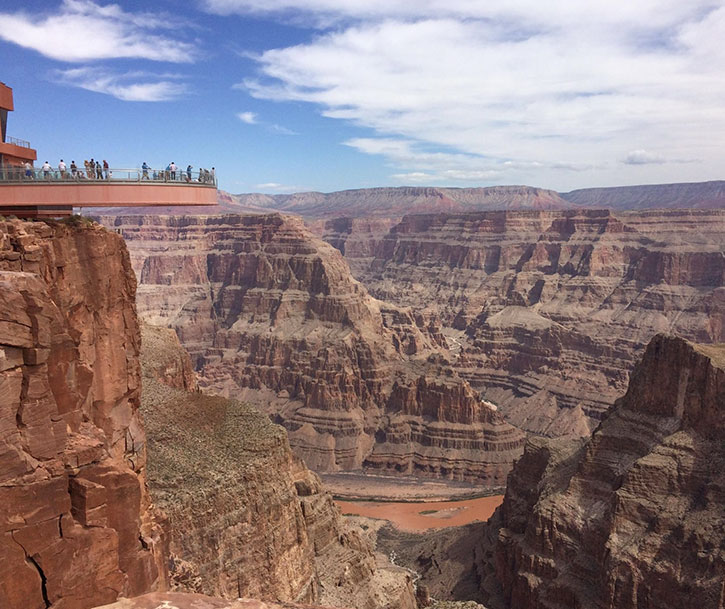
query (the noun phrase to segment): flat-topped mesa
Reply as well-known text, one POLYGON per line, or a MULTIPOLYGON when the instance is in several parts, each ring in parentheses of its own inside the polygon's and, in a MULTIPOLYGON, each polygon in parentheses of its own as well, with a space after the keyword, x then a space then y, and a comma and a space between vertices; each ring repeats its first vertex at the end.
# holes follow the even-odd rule
MULTIPOLYGON (((406 572, 377 560, 360 529, 343 519, 330 494, 323 490, 319 478, 292 454, 284 430, 251 406, 219 396, 210 396, 184 389, 188 377, 185 368, 166 364, 189 359, 172 329, 142 325, 143 412, 149 437, 149 487, 154 501, 162 508, 169 519, 172 587, 184 591, 201 592, 235 599, 241 596, 282 601, 313 602, 343 607, 412 609, 414 601, 411 579, 406 572)), ((160 596, 153 608, 163 600, 160 596)))
POLYGON ((633 212, 582 209, 554 211, 512 211, 410 215, 385 234, 335 230, 331 222, 325 238, 343 248, 349 238, 356 243, 350 255, 362 251, 364 256, 349 260, 356 276, 375 297, 402 306, 413 306, 442 320, 442 333, 449 339, 458 373, 497 404, 510 422, 531 432, 552 435, 575 433, 586 435, 626 387, 629 370, 650 339, 658 332, 673 332, 700 343, 725 341, 725 210, 668 210, 633 212), (358 243, 367 235, 371 241, 368 250, 358 243))
POLYGON ((376 300, 352 276, 340 252, 312 235, 299 219, 275 215, 148 219, 118 217, 105 219, 126 238, 140 279, 138 302, 140 314, 152 323, 174 327, 200 374, 201 385, 216 393, 238 396, 260 407, 287 428, 293 450, 312 468, 327 471, 370 467, 478 480, 494 484, 503 482, 505 472, 523 447, 523 435, 503 422, 447 364, 441 327, 435 315, 421 314, 376 300), (419 403, 418 414, 404 413, 399 398, 391 398, 395 387, 420 387, 427 390, 409 389, 406 403, 419 403), (379 452, 390 453, 391 437, 406 443, 411 436, 413 444, 391 464, 379 452), (470 432, 468 455, 457 457, 455 436, 470 432), (415 433, 398 433, 412 424, 408 419, 415 419, 415 433), (471 429, 451 431, 455 425, 469 425, 471 429))
POLYGON ((657 208, 662 209, 666 208, 679 210, 691 208, 725 208, 725 181, 721 181, 643 185, 582 189, 560 194, 561 197, 575 205, 582 205, 590 207, 606 207, 614 209, 640 210, 657 208))
POLYGON ((530 609, 587 607, 593 609, 678 609, 682 607, 722 609, 725 571, 725 530, 722 517, 725 508, 725 345, 696 345, 674 337, 659 335, 650 342, 643 358, 632 375, 629 389, 584 445, 562 440, 532 440, 511 474, 504 503, 491 522, 488 538, 495 540, 481 571, 494 571, 502 587, 503 606, 530 609))
POLYGON ((566 209, 574 206, 553 191, 524 185, 507 185, 479 188, 403 187, 384 187, 347 190, 329 193, 311 192, 286 195, 270 195, 248 194, 230 195, 231 200, 242 207, 259 206, 268 210, 299 215, 309 220, 337 218, 343 216, 369 219, 399 217, 405 214, 420 213, 481 211, 496 209, 566 209))
POLYGON ((166 566, 163 544, 145 486, 146 440, 138 411, 140 395, 139 334, 134 303, 136 283, 122 239, 97 225, 49 224, 0 220, 0 473, 0 606, 10 609, 85 608, 155 589, 166 580, 166 566))

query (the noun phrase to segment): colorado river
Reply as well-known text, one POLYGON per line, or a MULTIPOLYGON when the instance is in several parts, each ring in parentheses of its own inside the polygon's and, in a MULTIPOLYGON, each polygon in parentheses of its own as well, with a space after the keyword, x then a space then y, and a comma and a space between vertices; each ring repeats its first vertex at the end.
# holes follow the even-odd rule
POLYGON ((388 520, 401 530, 415 532, 464 525, 477 521, 487 521, 503 500, 503 495, 498 495, 458 501, 418 502, 406 502, 336 501, 343 514, 388 520))

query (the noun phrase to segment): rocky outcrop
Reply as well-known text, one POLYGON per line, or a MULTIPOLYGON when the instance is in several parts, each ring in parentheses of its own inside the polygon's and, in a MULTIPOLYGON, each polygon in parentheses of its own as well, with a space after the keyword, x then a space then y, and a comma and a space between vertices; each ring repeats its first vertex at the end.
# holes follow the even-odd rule
POLYGON ((186 366, 175 367, 176 374, 170 374, 168 362, 183 362, 185 354, 172 330, 143 326, 143 391, 142 408, 149 436, 149 483, 152 497, 168 516, 171 533, 171 577, 174 588, 230 598, 248 597, 286 601, 309 602, 362 609, 412 609, 415 603, 409 574, 390 565, 377 565, 371 547, 358 529, 344 521, 330 494, 323 490, 318 477, 291 453, 285 431, 246 403, 179 388, 189 379, 186 366))
POLYGON ((358 243, 371 233, 343 227, 340 222, 329 222, 324 238, 347 252, 356 277, 378 298, 400 306, 417 306, 417 311, 440 319, 459 373, 501 409, 509 422, 532 432, 549 435, 587 434, 626 387, 629 371, 651 337, 660 331, 672 332, 702 343, 725 341, 725 211, 659 211, 620 213, 598 210, 579 211, 527 211, 407 216, 386 235, 370 234, 368 248, 358 243), (345 241, 354 237, 355 247, 349 251, 345 241))
POLYGON ((83 609, 114 600, 122 595, 137 595, 165 584, 166 568, 162 541, 145 486, 146 440, 139 417, 140 377, 138 354, 140 339, 134 304, 136 283, 122 239, 97 225, 50 224, 2 220, 0 224, 0 565, 0 607, 11 609, 83 609))
POLYGON ((532 439, 509 479, 505 500, 488 526, 493 532, 493 549, 482 562, 482 573, 494 571, 501 585, 503 606, 520 608, 661 609, 688 607, 722 609, 725 602, 725 419, 725 345, 709 346, 695 345, 678 338, 661 335, 653 339, 632 376, 628 391, 585 444, 532 439))
POLYGON ((311 235, 300 220, 277 215, 263 216, 186 217, 119 217, 106 220, 126 238, 139 279, 138 310, 150 323, 174 327, 200 375, 200 386, 213 393, 241 398, 263 409, 287 429, 292 449, 313 469, 331 471, 365 468, 473 480, 492 485, 500 485, 523 446, 523 434, 511 426, 448 366, 438 319, 373 299, 352 276, 340 252, 311 235))

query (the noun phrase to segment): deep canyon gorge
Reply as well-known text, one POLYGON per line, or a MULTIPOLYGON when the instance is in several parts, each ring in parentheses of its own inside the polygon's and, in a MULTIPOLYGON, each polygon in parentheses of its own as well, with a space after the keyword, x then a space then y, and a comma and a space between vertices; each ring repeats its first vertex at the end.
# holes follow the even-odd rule
POLYGON ((409 189, 386 216, 386 188, 362 194, 380 203, 364 218, 353 195, 275 200, 287 213, 312 208, 307 220, 269 210, 270 201, 256 200, 254 215, 119 215, 61 221, 0 220, 0 563, 0 608, 89 609, 111 603, 114 609, 258 609, 284 607, 415 609, 439 601, 477 601, 489 609, 725 608, 725 217, 714 185, 701 209, 641 209, 650 195, 665 200, 673 190, 559 193, 525 187, 489 189, 486 195, 449 189, 409 189), (364 519, 344 517, 316 473, 439 482, 505 497, 490 521, 408 537, 364 519), (636 211, 586 208, 586 200, 604 204, 629 195, 636 211), (414 214, 400 213, 412 196, 421 204, 414 214), (483 209, 465 207, 480 198, 483 209))

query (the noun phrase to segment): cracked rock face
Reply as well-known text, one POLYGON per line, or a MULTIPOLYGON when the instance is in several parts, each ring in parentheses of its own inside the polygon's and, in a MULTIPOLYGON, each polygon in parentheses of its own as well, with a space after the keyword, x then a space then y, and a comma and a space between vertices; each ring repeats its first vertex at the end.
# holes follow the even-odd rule
POLYGON ((0 565, 0 606, 11 609, 84 608, 153 589, 165 577, 160 540, 145 487, 145 438, 138 414, 140 383, 138 356, 140 337, 134 307, 135 279, 121 238, 97 226, 75 226, 0 220, 0 565))
MULTIPOLYGON (((511 475, 504 502, 488 526, 488 541, 483 542, 481 573, 495 574, 502 587, 503 606, 522 609, 575 608, 604 609, 680 609, 684 607, 722 609, 725 595, 725 345, 696 345, 678 338, 658 335, 650 343, 633 373, 628 390, 587 442, 532 440, 511 475)), ((488 592, 492 579, 485 579, 488 592)))
POLYGON ((352 276, 339 251, 313 236, 299 219, 277 215, 201 217, 154 217, 132 216, 105 219, 125 237, 140 281, 138 295, 139 314, 152 324, 173 327, 198 370, 200 386, 214 393, 237 397, 258 406, 287 429, 293 451, 316 471, 361 469, 469 480, 492 486, 502 485, 514 459, 521 453, 525 437, 488 404, 451 368, 437 317, 419 314, 416 309, 393 306, 375 299, 352 276))

